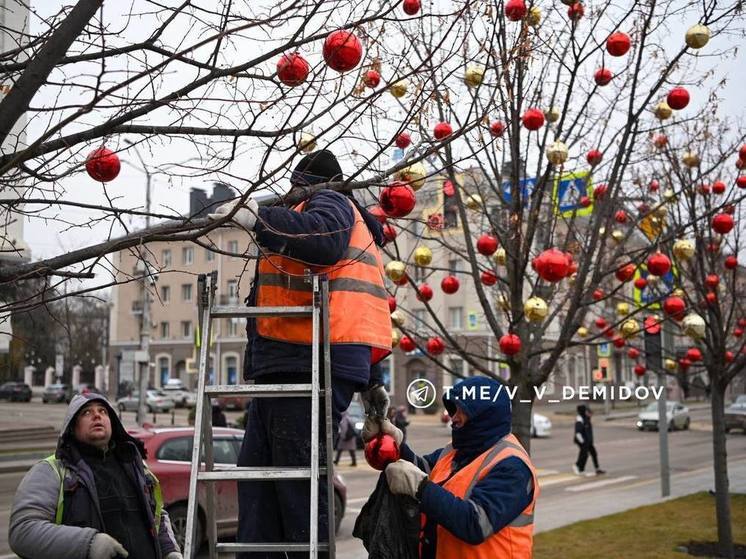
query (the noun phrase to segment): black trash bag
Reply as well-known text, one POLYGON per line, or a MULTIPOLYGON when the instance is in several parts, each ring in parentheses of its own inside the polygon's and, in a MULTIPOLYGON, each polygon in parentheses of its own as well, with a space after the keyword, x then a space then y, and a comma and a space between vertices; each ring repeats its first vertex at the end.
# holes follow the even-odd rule
POLYGON ((353 531, 353 536, 362 540, 370 559, 418 559, 419 555, 418 548, 419 542, 420 520, 419 505, 416 499, 405 495, 395 495, 390 492, 384 475, 382 472, 375 489, 357 517, 353 531))

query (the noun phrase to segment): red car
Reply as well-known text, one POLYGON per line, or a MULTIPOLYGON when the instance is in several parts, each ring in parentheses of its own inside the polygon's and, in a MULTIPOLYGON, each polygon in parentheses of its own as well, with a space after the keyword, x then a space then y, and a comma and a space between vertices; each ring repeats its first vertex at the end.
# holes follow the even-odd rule
MULTIPOLYGON (((147 451, 147 464, 160 481, 163 493, 164 505, 170 516, 174 532, 182 547, 185 538, 189 484, 194 427, 172 428, 145 428, 128 430, 130 434, 143 442, 147 451)), ((216 494, 216 514, 219 538, 234 537, 236 533, 238 508, 237 503, 237 486, 235 481, 215 482, 216 494)), ((213 433, 215 463, 236 465, 244 433, 242 430, 227 428, 214 428, 213 433)), ((335 524, 338 531, 346 504, 346 487, 341 477, 336 473, 334 477, 335 499, 335 524)), ((200 524, 197 529, 199 541, 205 540, 204 512, 205 490, 204 483, 199 483, 199 508, 200 524)))

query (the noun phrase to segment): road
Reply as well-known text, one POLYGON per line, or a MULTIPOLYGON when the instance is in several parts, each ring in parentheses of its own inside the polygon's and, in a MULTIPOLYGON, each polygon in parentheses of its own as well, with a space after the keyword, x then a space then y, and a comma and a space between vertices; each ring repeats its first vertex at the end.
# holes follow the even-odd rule
MULTIPOLYGON (((643 485, 656 487, 659 474, 658 449, 658 437, 656 432, 638 432, 634 426, 634 418, 604 421, 602 416, 594 416, 594 433, 602 467, 607 470, 607 474, 600 477, 578 477, 573 475, 571 467, 576 457, 576 448, 572 443, 573 416, 549 414, 553 422, 552 437, 544 439, 532 439, 532 456, 539 470, 541 495, 537 511, 537 529, 550 528, 562 518, 541 518, 542 506, 554 510, 565 500, 572 498, 572 503, 583 502, 584 496, 597 496, 622 489, 627 492, 633 492, 643 485)), ((671 471, 679 480, 712 467, 711 435, 708 409, 692 410, 692 428, 688 431, 678 431, 670 434, 671 471)), ((360 541, 353 538, 352 533, 355 518, 375 486, 378 473, 366 465, 359 452, 358 467, 352 468, 349 464, 349 457, 344 455, 339 469, 348 487, 347 510, 338 536, 337 555, 340 559, 362 559, 366 556, 360 541)), ((409 444, 418 452, 425 453, 440 447, 448 440, 450 430, 430 417, 413 417, 409 432, 409 444)), ((7 526, 12 497, 21 477, 22 473, 0 474, 0 525, 7 526)), ((728 456, 733 468, 746 468, 746 435, 737 432, 728 435, 728 456)), ((8 552, 7 535, 4 530, 0 534, 0 557, 8 552)), ((33 410, 29 407, 24 412, 27 418, 37 413, 41 415, 45 409, 33 410)), ((53 409, 53 416, 63 411, 61 406, 53 409)), ((8 404, 0 404, 0 416, 8 404)))

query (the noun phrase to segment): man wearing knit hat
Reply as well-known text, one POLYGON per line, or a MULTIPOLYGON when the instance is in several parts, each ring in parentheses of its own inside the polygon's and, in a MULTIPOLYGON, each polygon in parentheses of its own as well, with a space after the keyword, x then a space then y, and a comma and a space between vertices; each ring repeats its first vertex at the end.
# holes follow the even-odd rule
MULTIPOLYGON (((382 383, 378 362, 391 353, 391 326, 379 247, 385 244, 381 224, 354 200, 349 189, 338 190, 318 189, 295 207, 260 207, 253 199, 237 209, 235 201, 222 206, 210 218, 219 220, 233 211, 232 222, 252 233, 260 249, 254 280, 247 302, 248 306, 310 305, 310 284, 303 279, 309 274, 326 274, 330 286, 330 325, 333 432, 335 436, 342 412, 347 408, 355 392, 361 392, 366 413, 385 419, 389 401, 382 383)), ((253 400, 247 414, 247 427, 238 462, 238 466, 308 466, 310 462, 310 399, 279 397, 253 400)), ((237 542, 309 542, 310 487, 308 481, 239 482, 239 522, 237 542)), ((259 383, 308 383, 311 371, 311 319, 260 318, 247 320, 247 344, 244 362, 244 378, 259 383)), ((291 173, 292 190, 345 180, 336 156, 327 149, 304 156, 291 173)), ((322 541, 328 530, 328 512, 326 499, 320 499, 318 532, 322 541)), ((251 553, 237 557, 286 558, 285 553, 251 553)), ((325 461, 325 444, 320 444, 320 461, 325 461)), ((308 553, 288 553, 287 557, 305 557, 308 553)), ((323 480, 318 495, 327 495, 323 480)))

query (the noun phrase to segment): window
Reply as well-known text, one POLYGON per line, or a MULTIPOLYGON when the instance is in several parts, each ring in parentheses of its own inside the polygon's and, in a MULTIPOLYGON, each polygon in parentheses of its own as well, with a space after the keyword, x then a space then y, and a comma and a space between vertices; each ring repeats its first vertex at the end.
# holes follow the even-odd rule
POLYGON ((182 287, 182 300, 187 302, 192 300, 192 284, 183 284, 182 287))
MULTIPOLYGON (((451 357, 449 361, 450 361, 450 367, 454 374, 463 375, 464 371, 464 360, 459 357, 451 357)), ((451 379, 455 384, 456 380, 455 379, 451 379)))
POLYGON ((235 356, 230 356, 225 359, 227 378, 227 382, 232 385, 236 384, 237 380, 238 360, 235 356))
POLYGON ((162 262, 164 267, 168 267, 171 266, 172 262, 172 254, 170 249, 164 249, 162 252, 162 262))
POLYGON ((181 323, 181 327, 182 337, 185 338, 190 338, 192 335, 192 325, 191 321, 182 321, 181 323))
POLYGON ((426 321, 427 311, 424 309, 418 309, 414 311, 415 323, 415 330, 419 331, 424 329, 426 325, 426 321))
POLYGON ((160 288, 160 296, 162 303, 166 303, 170 302, 170 286, 162 285, 160 288))
MULTIPOLYGON (((193 443, 193 437, 179 437, 165 441, 157 451, 155 456, 160 460, 167 460, 183 462, 191 462, 193 443)), ((213 450, 214 462, 222 464, 235 464, 237 460, 236 446, 232 439, 224 438, 215 438, 213 441, 213 450)))
POLYGON ((163 339, 168 339, 170 336, 170 323, 168 322, 161 322, 160 325, 160 337, 163 339))
POLYGON ((459 271, 460 271, 461 260, 457 259, 451 259, 453 260, 449 260, 448 265, 449 273, 450 275, 454 275, 459 271))
POLYGON ((230 337, 238 337, 238 319, 227 319, 227 335, 230 337))
POLYGON ((227 287, 228 295, 231 300, 238 298, 238 284, 237 280, 229 280, 227 283, 227 287))
POLYGON ((424 281, 425 277, 425 270, 424 268, 419 266, 415 266, 415 282, 420 282, 424 281))
POLYGON ((463 329, 463 307, 450 307, 448 310, 448 321, 450 328, 457 329, 463 329))
POLYGON ((232 240, 227 243, 227 251, 233 255, 238 255, 239 253, 238 245, 238 241, 236 240, 232 240))
POLYGON ((194 260, 194 251, 193 247, 184 247, 182 250, 182 263, 185 265, 192 265, 194 260))
POLYGON ((454 228, 458 227, 458 214, 455 208, 446 208, 444 212, 444 228, 448 229, 450 228, 454 228))
POLYGON ((209 249, 206 249, 205 251, 206 261, 209 262, 214 261, 215 259, 215 253, 209 249))

